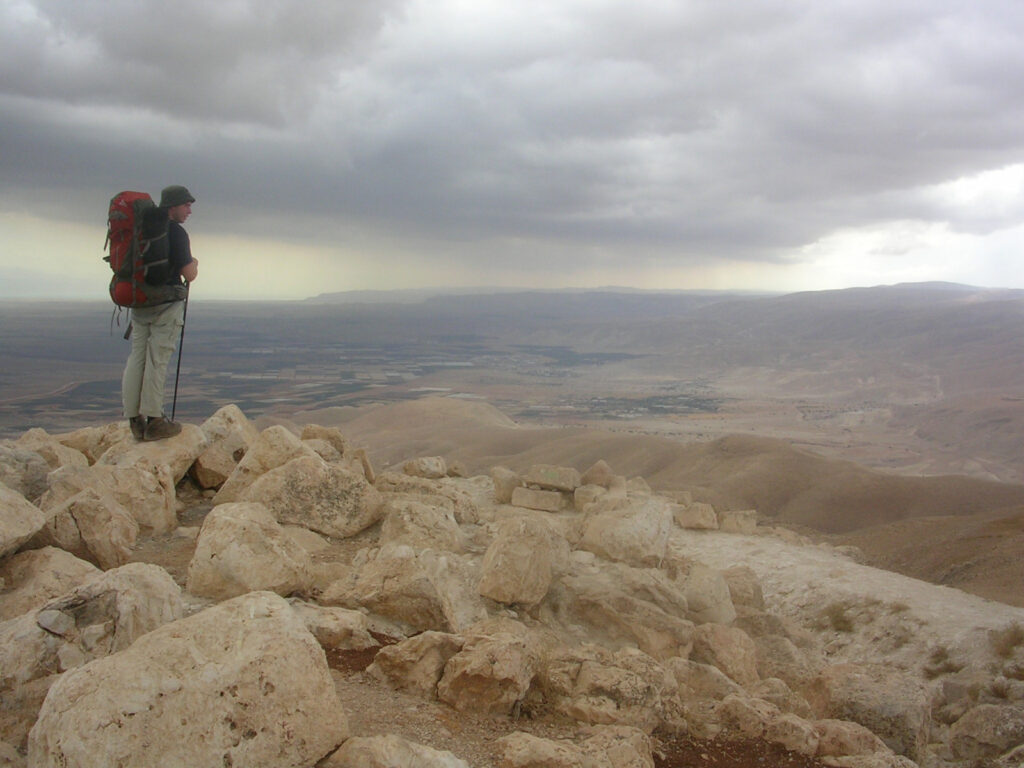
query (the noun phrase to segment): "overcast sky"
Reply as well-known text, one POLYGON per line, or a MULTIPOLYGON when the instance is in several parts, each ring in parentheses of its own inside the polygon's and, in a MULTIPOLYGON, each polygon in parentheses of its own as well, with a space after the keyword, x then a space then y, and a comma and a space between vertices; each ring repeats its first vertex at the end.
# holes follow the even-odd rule
POLYGON ((1016 0, 340 0, 0 0, 0 297, 63 296, 104 297, 109 271, 101 260, 108 200, 122 188, 158 193, 168 183, 186 184, 198 199, 187 227, 201 267, 196 289, 213 298, 300 298, 330 291, 448 286, 814 289, 928 280, 1024 288, 1024 3, 1016 0))

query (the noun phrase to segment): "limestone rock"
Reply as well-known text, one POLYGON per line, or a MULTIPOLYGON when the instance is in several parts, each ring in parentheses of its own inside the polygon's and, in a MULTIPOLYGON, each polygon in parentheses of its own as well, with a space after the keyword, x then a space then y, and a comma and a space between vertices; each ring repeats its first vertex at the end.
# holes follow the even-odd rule
POLYGON ((614 475, 610 467, 605 460, 600 459, 592 465, 581 475, 579 485, 595 485, 603 488, 607 490, 610 486, 614 475))
POLYGON ((202 424, 201 429, 207 440, 207 446, 194 462, 190 470, 192 477, 200 487, 205 489, 218 488, 222 486, 259 436, 259 432, 236 405, 230 404, 221 408, 202 424))
POLYGON ((362 477, 333 464, 328 463, 315 454, 295 458, 280 466, 269 470, 255 480, 240 495, 241 501, 258 501, 268 509, 277 521, 283 524, 299 525, 332 537, 343 538, 354 535, 377 522, 383 513, 381 494, 362 477))
POLYGON ((709 623, 697 626, 694 632, 692 660, 715 666, 740 685, 745 687, 756 683, 759 679, 756 663, 756 647, 752 639, 744 632, 738 628, 709 623))
POLYGON ((762 586, 755 572, 747 566, 735 566, 721 572, 725 579, 728 586, 731 601, 737 614, 747 615, 765 612, 765 601, 762 586))
POLYGON ((65 674, 52 686, 29 738, 29 764, 40 767, 73 765, 84 768, 216 765, 302 767, 313 765, 348 737, 347 720, 336 694, 322 650, 282 598, 263 591, 233 599, 149 632, 125 650, 65 674))
POLYGON ((820 738, 813 724, 803 718, 791 713, 784 713, 769 723, 766 728, 764 738, 769 741, 780 745, 786 750, 808 756, 813 756, 817 755, 820 738))
POLYGON ((718 518, 712 505, 701 502, 695 502, 686 506, 682 505, 675 505, 673 509, 673 517, 676 524, 682 528, 696 530, 719 530, 718 518))
POLYGON ((331 445, 340 457, 345 457, 348 452, 347 442, 339 429, 334 427, 327 427, 312 424, 303 426, 300 436, 301 441, 314 440, 322 440, 331 445))
POLYGON ((686 561, 671 561, 666 564, 666 569, 680 585, 687 602, 687 618, 697 624, 711 623, 730 624, 736 617, 736 611, 734 607, 728 582, 723 573, 698 562, 686 561))
POLYGON ((45 459, 36 452, 22 448, 12 443, 0 442, 0 484, 5 486, 33 502, 41 497, 48 487, 47 475, 51 470, 45 459))
POLYGON ((33 428, 24 433, 16 442, 17 446, 37 453, 46 461, 51 470, 65 466, 84 468, 89 466, 89 460, 83 453, 67 446, 60 442, 57 438, 50 435, 40 428, 33 428))
POLYGON ((787 637, 775 633, 753 637, 756 648, 756 662, 759 675, 763 678, 777 678, 782 680, 793 690, 804 690, 811 687, 820 674, 825 665, 820 656, 814 655, 797 646, 787 637))
POLYGON ((835 719, 814 720, 814 726, 819 738, 817 757, 833 757, 867 755, 890 751, 881 739, 864 726, 854 722, 835 719))
POLYGON ((549 589, 554 571, 563 567, 569 556, 568 543, 541 519, 527 516, 505 518, 499 521, 495 537, 486 551, 481 566, 482 575, 478 587, 479 594, 500 603, 532 605, 541 601, 549 589))
POLYGON ((578 744, 567 740, 546 739, 522 732, 516 732, 497 740, 504 768, 653 768, 654 762, 650 737, 641 730, 627 726, 592 726, 581 729, 582 742, 578 744))
POLYGON ((485 610, 474 590, 477 578, 469 571, 465 562, 455 555, 437 553, 430 550, 416 550, 406 545, 388 544, 367 554, 355 564, 349 576, 330 585, 320 597, 320 603, 356 609, 362 608, 394 621, 410 632, 432 630, 447 632, 459 632, 484 616, 485 610))
POLYGON ((672 672, 678 684, 680 695, 684 700, 703 699, 723 700, 730 695, 741 695, 744 689, 716 667, 680 657, 674 657, 663 661, 664 666, 672 672))
POLYGON ((447 476, 447 465, 444 459, 438 456, 432 457, 420 457, 406 461, 402 466, 402 471, 406 474, 415 477, 430 479, 439 479, 447 476))
POLYGON ((0 563, 0 578, 6 586, 6 590, 0 594, 0 621, 6 621, 33 610, 70 591, 101 573, 95 565, 55 547, 45 547, 19 553, 0 563))
POLYGON ((599 485, 591 484, 578 486, 573 493, 573 507, 576 512, 585 512, 594 504, 607 494, 607 490, 599 485))
POLYGON ((567 500, 560 491, 529 488, 522 486, 514 488, 511 495, 510 502, 513 506, 541 511, 554 512, 559 512, 567 507, 567 500))
POLYGON ((376 480, 376 474, 371 461, 365 449, 359 448, 352 451, 346 451, 345 458, 351 460, 350 469, 354 472, 357 464, 360 469, 363 476, 369 483, 374 484, 376 480))
POLYGON ((97 464, 127 467, 134 466, 156 473, 161 465, 167 465, 175 486, 183 478, 197 458, 203 453, 209 443, 201 428, 193 424, 183 424, 181 433, 170 438, 157 441, 138 442, 133 440, 125 440, 113 446, 100 457, 97 464))
POLYGON ((581 748, 570 741, 546 739, 527 733, 518 731, 500 738, 497 742, 503 768, 590 768, 594 764, 588 761, 581 748))
POLYGON ((682 617, 686 611, 686 599, 664 575, 654 569, 635 569, 616 563, 614 567, 601 569, 579 569, 561 579, 562 590, 556 596, 558 613, 565 615, 568 624, 582 627, 587 636, 596 636, 612 647, 635 646, 657 659, 689 655, 693 640, 694 624, 682 617))
POLYGON ((168 465, 162 464, 146 467, 139 464, 127 465, 98 464, 86 469, 65 467, 52 472, 49 477, 50 487, 40 500, 40 507, 45 511, 52 511, 86 488, 92 488, 102 495, 107 493, 133 516, 140 528, 140 533, 158 535, 169 532, 177 526, 175 482, 168 465))
POLYGON ((530 467, 528 471, 523 475, 523 481, 528 485, 535 486, 543 490, 573 492, 581 483, 580 473, 573 468, 544 464, 537 464, 530 467))
POLYGON ((756 510, 728 510, 718 512, 719 526, 722 531, 731 533, 752 534, 756 532, 757 522, 757 514, 756 510))
MULTIPOLYGON (((454 552, 464 551, 463 535, 455 518, 452 504, 430 503, 432 497, 419 497, 402 494, 389 494, 384 500, 381 510, 383 517, 380 538, 381 543, 395 543, 406 544, 421 549, 430 548, 454 552)), ((367 486, 376 493, 372 486, 367 486)))
POLYGON ((139 533, 139 525, 135 518, 109 494, 90 487, 83 490, 70 498, 54 510, 45 527, 33 542, 45 546, 51 544, 98 565, 102 569, 115 568, 128 562, 139 533))
POLYGON ((642 497, 628 501, 621 507, 611 504, 597 503, 595 511, 587 514, 579 546, 609 560, 617 560, 637 566, 658 565, 665 556, 672 523, 671 505, 665 499, 656 497, 642 497))
POLYGON ((967 711, 950 729, 950 745, 954 754, 959 758, 973 760, 997 757, 1024 743, 1024 705, 1011 705, 981 704, 967 711))
MULTIPOLYGON (((301 441, 303 445, 311 449, 323 460, 328 463, 339 463, 344 461, 344 457, 331 442, 318 438, 303 438, 301 441)), ((362 475, 361 468, 358 474, 362 475)), ((345 468, 350 468, 347 464, 345 468)))
POLYGON ((46 517, 41 510, 31 503, 22 495, 0 483, 0 558, 13 553, 41 530, 46 523, 46 517))
POLYGON ((289 604, 307 629, 324 649, 329 651, 362 650, 380 647, 380 642, 372 636, 367 618, 361 612, 334 607, 322 606, 290 598, 289 604))
POLYGON ((851 721, 861 724, 878 736, 895 752, 917 761, 924 753, 929 739, 931 722, 930 713, 930 695, 923 681, 886 666, 870 666, 850 664, 837 664, 825 668, 809 689, 807 697, 819 716, 851 721))
POLYGON ((718 709, 718 716, 725 732, 731 736, 752 739, 762 739, 770 723, 780 716, 779 708, 768 702, 742 694, 729 694, 721 703, 718 709))
POLYGON ((222 600, 256 590, 272 591, 284 596, 307 589, 313 581, 313 569, 309 554, 287 534, 263 505, 253 502, 236 502, 217 506, 206 516, 199 534, 194 554, 188 568, 187 590, 194 595, 222 600))
POLYGON ((750 694, 773 704, 783 711, 797 715, 804 719, 812 716, 812 709, 806 699, 792 689, 782 679, 769 677, 762 679, 747 689, 750 694))
POLYGON ((661 722, 674 718, 682 708, 678 696, 678 686, 673 675, 648 655, 639 650, 626 648, 614 653, 597 646, 580 646, 573 648, 566 648, 552 654, 540 673, 541 689, 556 708, 574 719, 593 724, 631 725, 648 733, 661 722))
POLYGON ((514 489, 522 485, 522 479, 518 474, 507 468, 499 466, 491 467, 490 474, 494 487, 494 494, 495 502, 499 504, 511 504, 514 489))
POLYGON ((322 768, 471 768, 467 763, 446 750, 439 750, 413 742, 394 734, 367 737, 351 737, 335 753, 318 765, 322 768))
POLYGON ((83 428, 55 436, 60 443, 85 455, 90 465, 95 464, 105 452, 114 445, 123 441, 132 439, 126 421, 119 421, 100 426, 83 428))
POLYGON ((446 478, 433 480, 392 472, 383 472, 377 476, 374 486, 383 493, 397 493, 417 495, 433 498, 422 500, 431 503, 451 504, 456 521, 461 525, 479 523, 479 514, 476 503, 470 494, 457 485, 453 480, 446 478), (437 496, 448 501, 439 502, 437 496))
POLYGON ((449 660, 463 648, 464 640, 459 635, 434 631, 426 631, 395 644, 383 647, 376 655, 373 662, 367 669, 367 673, 396 689, 416 692, 429 698, 435 698, 437 685, 444 673, 445 667, 449 660))
POLYGON ((494 635, 471 637, 456 654, 449 659, 437 687, 437 697, 459 711, 480 711, 496 715, 509 715, 514 705, 525 697, 538 667, 540 655, 526 637, 505 633, 498 633, 494 635))
POLYGON ((263 430, 249 448, 220 488, 214 498, 214 503, 219 504, 242 500, 243 494, 259 476, 300 456, 316 456, 314 451, 301 443, 297 437, 282 426, 276 425, 263 430))
POLYGON ((183 610, 179 588, 167 572, 155 565, 132 563, 102 574, 34 611, 0 624, 0 688, 5 689, 76 667, 98 658, 123 650, 144 634, 166 623, 180 618, 183 610))

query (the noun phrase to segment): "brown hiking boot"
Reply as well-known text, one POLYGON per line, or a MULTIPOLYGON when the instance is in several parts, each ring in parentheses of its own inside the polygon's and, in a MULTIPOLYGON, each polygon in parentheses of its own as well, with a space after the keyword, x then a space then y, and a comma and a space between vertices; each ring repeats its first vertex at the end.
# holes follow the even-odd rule
POLYGON ((145 429, 144 440, 149 441, 154 441, 171 437, 179 434, 182 430, 181 425, 163 417, 150 417, 145 429))
POLYGON ((135 440, 140 441, 145 440, 145 432, 147 421, 146 417, 140 415, 129 419, 129 424, 131 433, 135 440))

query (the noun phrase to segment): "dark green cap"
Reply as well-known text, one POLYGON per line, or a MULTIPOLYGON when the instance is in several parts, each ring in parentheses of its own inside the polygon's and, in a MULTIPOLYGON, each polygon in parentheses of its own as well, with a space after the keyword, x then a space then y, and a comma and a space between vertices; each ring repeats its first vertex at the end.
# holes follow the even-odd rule
POLYGON ((195 198, 191 194, 186 187, 179 185, 172 185, 162 189, 160 204, 160 208, 169 208, 188 203, 195 202, 195 198))

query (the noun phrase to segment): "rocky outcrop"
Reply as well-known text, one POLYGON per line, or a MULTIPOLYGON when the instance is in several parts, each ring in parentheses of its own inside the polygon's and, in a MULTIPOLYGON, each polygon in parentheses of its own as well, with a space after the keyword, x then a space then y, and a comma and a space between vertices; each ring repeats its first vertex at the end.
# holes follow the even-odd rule
POLYGON ((653 766, 654 733, 723 739, 758 739, 837 766, 966 768, 978 759, 1009 766, 1023 750, 1024 635, 1014 644, 1013 626, 1024 627, 1024 611, 1006 608, 991 620, 979 608, 966 627, 935 629, 940 620, 899 601, 844 594, 823 600, 822 584, 843 574, 849 584, 876 577, 838 552, 759 525, 756 510, 717 510, 682 493, 669 498, 597 461, 586 470, 537 463, 521 474, 499 467, 473 478, 441 456, 412 457, 380 472, 334 428, 306 425, 299 434, 280 425, 259 432, 231 405, 175 439, 137 445, 120 425, 54 437, 35 431, 0 453, 0 506, 0 741, 28 752, 28 765, 467 765, 459 755, 390 734, 351 733, 327 663, 356 654, 370 662, 363 679, 448 711, 501 719, 550 715, 579 724, 572 738, 550 739, 518 731, 492 746, 505 766, 653 766), (190 559, 175 574, 137 561, 148 542, 190 541, 190 559), (186 510, 177 492, 187 490, 199 510, 186 510), (958 663, 939 663, 941 640, 958 663), (810 572, 792 564, 819 562, 810 572))

